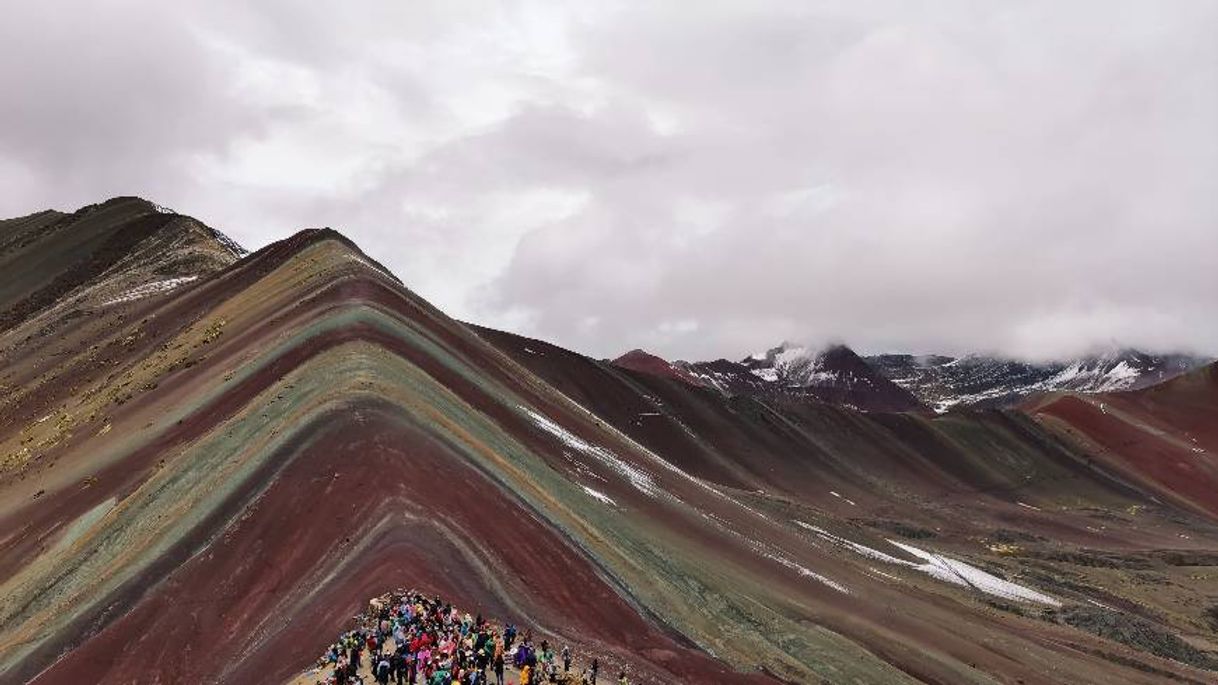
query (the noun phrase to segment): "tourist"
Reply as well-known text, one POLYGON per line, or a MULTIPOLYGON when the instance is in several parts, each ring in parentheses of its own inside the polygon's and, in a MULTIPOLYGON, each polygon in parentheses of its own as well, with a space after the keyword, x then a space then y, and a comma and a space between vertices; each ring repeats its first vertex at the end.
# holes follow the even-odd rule
POLYGON ((381 653, 379 660, 376 665, 375 672, 375 678, 380 685, 388 685, 390 676, 391 665, 387 655, 381 653))
POLYGON ((494 656, 494 670, 496 681, 496 685, 504 685, 504 668, 505 666, 503 650, 503 644, 497 641, 494 656))
MULTIPOLYGON (((563 645, 560 652, 545 638, 535 644, 532 630, 509 624, 501 630, 480 613, 475 616, 461 612, 451 604, 416 593, 399 591, 371 600, 364 615, 355 617, 359 627, 341 635, 318 659, 317 670, 325 675, 319 685, 363 685, 368 674, 379 685, 490 685, 488 670, 494 672, 494 685, 506 685, 508 664, 516 664, 520 685, 537 685, 560 682, 558 659, 562 659, 562 682, 571 683, 572 653, 570 645, 563 645), (368 664, 363 667, 365 650, 368 664)), ((600 661, 594 659, 582 672, 580 682, 586 685, 596 682, 600 661)))

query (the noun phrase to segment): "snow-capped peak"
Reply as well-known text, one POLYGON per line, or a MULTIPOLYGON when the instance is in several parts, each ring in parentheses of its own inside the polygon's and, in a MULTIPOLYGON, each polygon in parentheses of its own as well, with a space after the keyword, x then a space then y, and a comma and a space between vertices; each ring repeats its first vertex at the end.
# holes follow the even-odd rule
POLYGON ((1030 395, 1047 392, 1066 391, 1091 393, 1131 390, 1152 385, 1203 364, 1208 360, 1183 354, 1156 355, 1129 348, 1113 348, 1078 358, 1058 361, 1030 362, 1007 358, 973 355, 958 358, 930 356, 931 364, 923 361, 929 358, 906 355, 881 355, 867 359, 885 376, 917 395, 922 401, 941 412, 957 405, 990 406, 1009 406, 1030 395))

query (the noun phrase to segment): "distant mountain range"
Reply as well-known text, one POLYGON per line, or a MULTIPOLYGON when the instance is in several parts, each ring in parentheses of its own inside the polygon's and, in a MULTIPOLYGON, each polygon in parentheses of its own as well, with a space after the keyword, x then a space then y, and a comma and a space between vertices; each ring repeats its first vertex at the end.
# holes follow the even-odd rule
POLYGON ((923 356, 888 354, 868 357, 867 362, 892 381, 911 392, 929 407, 941 412, 958 405, 985 407, 1011 406, 1034 394, 1061 391, 1071 391, 1088 393, 1132 390, 1154 385, 1203 365, 1212 360, 1185 354, 1153 354, 1127 348, 1069 360, 1034 363, 1008 358, 973 355, 956 358, 937 355, 923 356))
POLYGON ((1132 390, 1154 385, 1208 363, 1212 360, 1182 353, 1152 354, 1127 347, 1068 360, 1033 362, 996 356, 974 355, 963 356, 888 354, 861 357, 848 347, 838 344, 819 349, 785 343, 735 362, 730 360, 669 362, 638 349, 613 361, 617 365, 713 388, 727 395, 810 397, 827 403, 868 411, 891 412, 929 410, 943 412, 960 405, 981 408, 1010 407, 1033 395, 1062 391, 1090 393, 1132 390))
POLYGON ((868 411, 917 411, 924 407, 915 395, 886 377, 846 346, 836 345, 819 350, 784 343, 765 352, 752 355, 739 362, 721 360, 710 362, 676 362, 675 367, 698 379, 704 384, 729 394, 770 394, 811 398, 837 405, 868 411))

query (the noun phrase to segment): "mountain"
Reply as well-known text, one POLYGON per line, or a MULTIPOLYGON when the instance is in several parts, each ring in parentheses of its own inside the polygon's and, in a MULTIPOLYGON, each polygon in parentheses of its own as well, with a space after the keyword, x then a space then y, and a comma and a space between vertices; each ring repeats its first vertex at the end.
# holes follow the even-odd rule
POLYGON ((49 210, 20 218, 0 221, 0 303, 0 331, 36 320, 53 327, 64 317, 73 318, 83 312, 107 306, 118 300, 133 301, 176 288, 233 263, 243 251, 224 235, 188 217, 176 215, 140 198, 123 197, 83 208, 69 215, 49 210))
MULTIPOLYGON (((1218 560, 1218 509, 1212 495, 1218 397, 1212 368, 1132 393, 1054 394, 1015 408, 947 412, 866 412, 805 398, 798 382, 790 392, 727 393, 651 372, 655 364, 602 362, 542 341, 458 322, 422 299, 341 233, 311 228, 240 257, 198 222, 123 199, 86 224, 99 236, 69 238, 55 218, 24 219, 10 256, 24 265, 20 282, 4 292, 11 323, 0 335, 0 683, 151 682, 313 683, 313 663, 371 598, 404 586, 443 596, 464 610, 516 623, 554 644, 570 644, 579 664, 596 655, 604 677, 625 669, 638 683, 1208 683, 1218 669, 1211 627, 1218 560), (130 298, 128 273, 194 279, 130 298), (150 251, 148 240, 191 246, 183 251, 150 251), (206 255, 186 270, 179 254, 206 255)), ((817 366, 843 385, 849 354, 817 366)), ((724 362, 728 368, 774 386, 744 364, 724 362)))
POLYGON ((1086 447, 1091 459, 1127 481, 1148 489, 1152 488, 1184 506, 1218 514, 1218 381, 1218 363, 1212 363, 1160 384, 1128 392, 1112 392, 1088 395, 1070 393, 1045 396, 1028 408, 1030 413, 1044 424, 1086 447))
POLYGON ((753 355, 740 362, 752 373, 790 393, 804 394, 829 403, 869 411, 917 411, 925 408, 915 396, 879 373, 848 347, 839 344, 815 351, 785 343, 762 354, 753 355))
POLYGON ((713 361, 693 362, 678 360, 673 365, 705 386, 713 388, 726 395, 742 395, 765 394, 776 389, 774 383, 756 375, 744 364, 723 359, 713 361))
POLYGON ((887 354, 867 358, 867 362, 889 379, 908 390, 929 406, 941 412, 959 405, 986 407, 1013 405, 1034 394, 1062 391, 1089 393, 1136 389, 1153 385, 1207 363, 1207 359, 1181 354, 1150 354, 1131 349, 1118 349, 1072 360, 1035 363, 998 357, 970 356, 958 358, 936 355, 920 356, 887 354))
POLYGON ((620 356, 611 362, 619 367, 688 383, 694 385, 701 385, 702 381, 685 370, 676 366, 664 359, 640 349, 634 349, 620 356))
POLYGON ((720 359, 712 362, 654 362, 652 372, 663 372, 664 364, 707 386, 729 395, 763 395, 807 398, 864 411, 903 412, 931 409, 941 413, 959 405, 979 408, 1012 407, 1034 395, 1063 391, 1094 393, 1145 388, 1206 364, 1209 359, 1184 354, 1151 354, 1132 349, 1119 349, 1066 361, 1033 362, 981 355, 954 357, 939 355, 880 354, 863 358, 842 344, 819 349, 785 343, 737 362, 720 359))
POLYGON ((859 410, 886 412, 917 411, 926 409, 913 394, 886 378, 845 345, 835 345, 819 350, 784 343, 761 353, 753 354, 739 362, 720 360, 713 362, 678 362, 677 366, 683 371, 709 386, 731 395, 767 395, 810 399, 859 410))

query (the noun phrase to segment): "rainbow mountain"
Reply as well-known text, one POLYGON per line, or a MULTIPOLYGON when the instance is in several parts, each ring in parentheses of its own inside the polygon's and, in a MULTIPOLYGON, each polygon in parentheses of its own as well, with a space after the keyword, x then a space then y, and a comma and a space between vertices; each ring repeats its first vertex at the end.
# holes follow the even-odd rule
POLYGON ((299 676, 369 598, 405 586, 441 594, 469 609, 524 624, 627 669, 642 683, 1208 683, 1218 674, 1218 369, 1211 365, 1149 388, 1123 393, 1055 393, 1014 409, 864 413, 807 397, 738 395, 581 356, 547 343, 455 321, 423 300, 333 229, 308 229, 249 255, 202 223, 134 198, 118 198, 71 213, 44 212, 0 224, 0 683, 286 683, 299 676))

